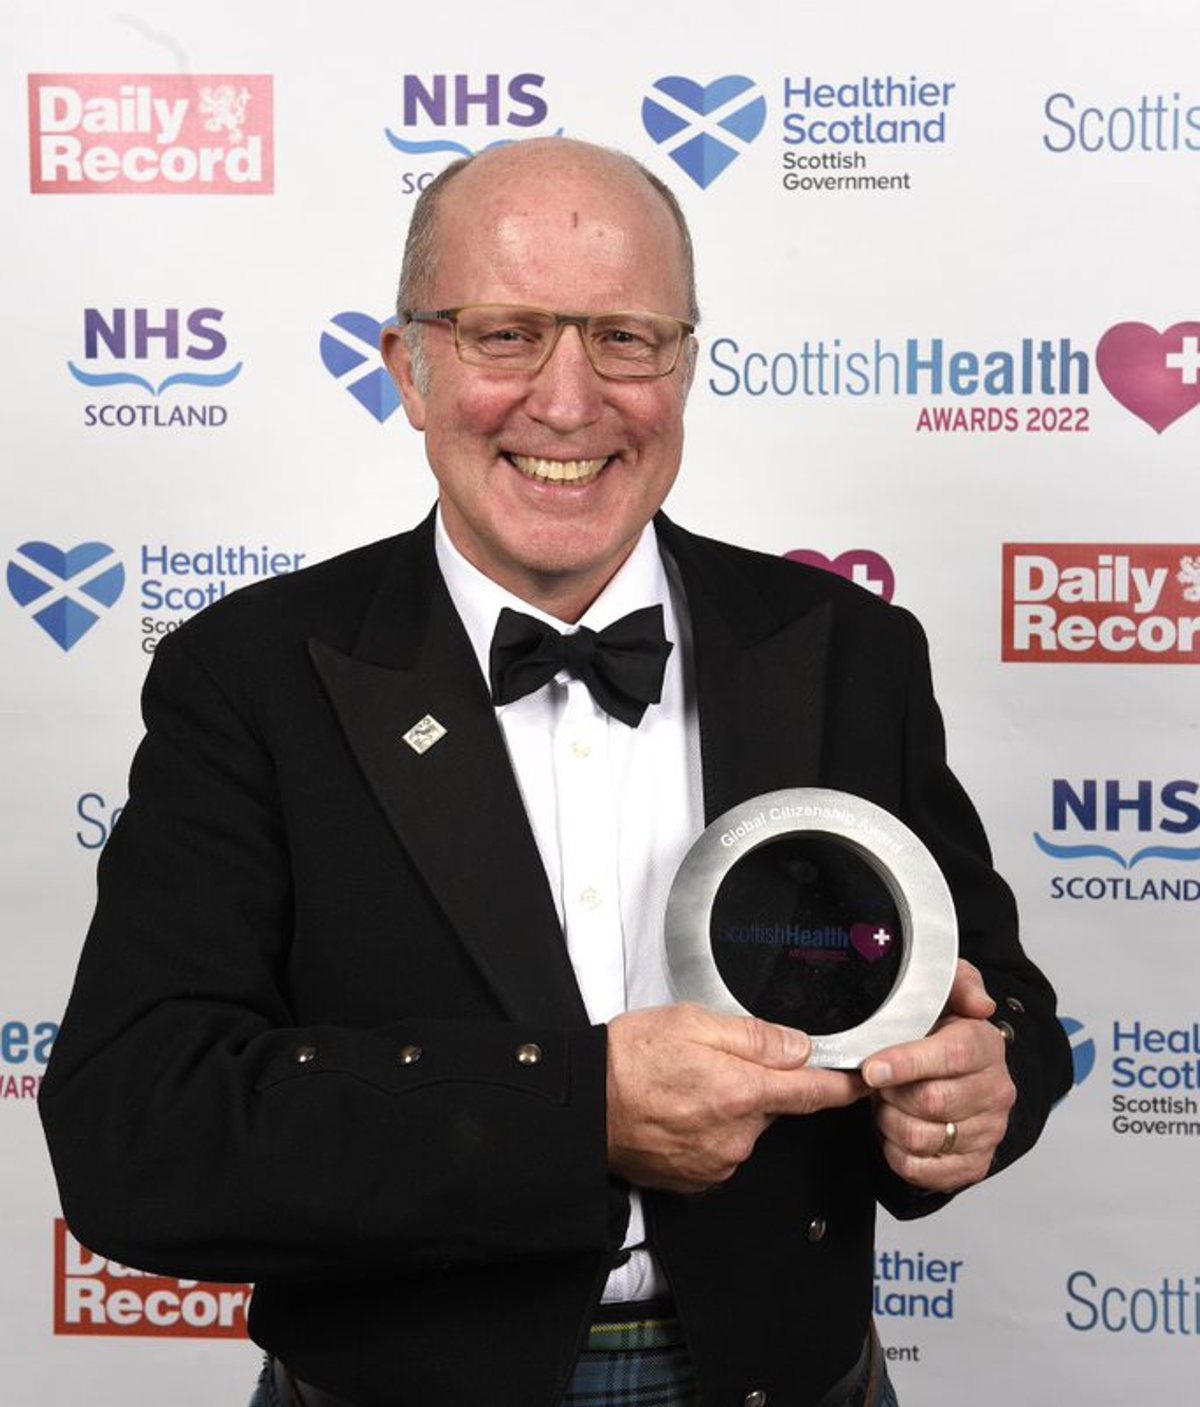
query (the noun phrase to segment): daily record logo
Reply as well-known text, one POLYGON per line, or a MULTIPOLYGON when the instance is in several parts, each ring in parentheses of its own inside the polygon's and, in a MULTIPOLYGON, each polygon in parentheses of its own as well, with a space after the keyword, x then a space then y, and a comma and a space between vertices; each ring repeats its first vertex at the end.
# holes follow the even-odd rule
POLYGON ((1200 1138, 1200 1021, 1168 1026, 1124 1015, 1096 1028, 1094 1035, 1078 1021, 1064 1017, 1061 1023, 1072 1042, 1076 1090, 1089 1080, 1088 1095, 1082 1096, 1084 1108, 1095 1090, 1107 1088, 1109 1132, 1125 1138, 1200 1138))
POLYGON ((8 1020, 0 1024, 0 1101, 31 1100, 36 1099, 42 1080, 42 1076, 59 1029, 57 1022, 45 1020, 36 1022, 20 1020, 8 1020))
POLYGON ((385 422, 401 405, 398 391, 380 356, 380 338, 384 327, 395 325, 395 317, 380 321, 365 313, 351 310, 335 314, 320 339, 319 349, 322 362, 327 372, 379 423, 385 422))
POLYGON ((958 83, 914 74, 869 73, 854 75, 788 75, 762 84, 744 73, 707 77, 673 74, 656 79, 642 99, 641 118, 647 134, 696 185, 705 190, 766 130, 772 132, 781 160, 783 189, 812 194, 861 191, 905 191, 911 189, 911 173, 905 170, 869 171, 872 162, 912 148, 944 146, 948 137, 948 115, 958 83), (763 89, 774 95, 770 103, 763 89))
POLYGON ((1095 375, 1117 403, 1160 434, 1200 403, 1200 322, 1179 322, 1161 332, 1142 322, 1121 322, 1110 327, 1099 339, 1094 358, 1070 336, 1023 337, 1002 345, 960 341, 941 335, 886 340, 878 337, 851 342, 839 336, 799 336, 778 346, 747 346, 738 336, 718 335, 708 343, 709 390, 718 397, 849 399, 872 398, 920 399, 913 426, 919 433, 1079 435, 1093 430, 1091 395, 1095 375))
POLYGON ((1003 545, 1002 659, 1007 662, 1054 664, 1200 664, 1200 543, 1167 544, 1007 543, 1003 545))
POLYGON ((401 79, 399 121, 383 130, 387 143, 407 160, 409 167, 401 176, 401 190, 408 195, 424 189, 447 161, 470 156, 528 137, 561 136, 563 128, 548 129, 549 107, 543 92, 546 76, 534 72, 504 73, 459 72, 447 73, 404 74, 401 79))
POLYGON ((60 1218, 54 1222, 54 1331, 56 1335, 218 1338, 246 1338, 246 1310, 253 1290, 249 1284, 214 1284, 151 1274, 128 1267, 89 1251, 78 1242, 60 1218))
POLYGON ((783 553, 786 559, 834 573, 891 603, 895 592, 895 573, 887 559, 872 549, 859 548, 846 550, 832 559, 816 549, 794 549, 783 553))
POLYGON ((13 601, 64 651, 70 651, 119 599, 125 587, 125 569, 109 545, 96 541, 82 542, 66 550, 46 541, 27 541, 15 550, 7 566, 7 585, 13 601))
POLYGON ((1059 778, 1051 780, 1049 825, 1033 832, 1034 845, 1059 869, 1050 879, 1050 898, 1058 900, 1094 901, 1195 902, 1200 899, 1200 782, 1184 779, 1059 778))
POLYGON ((264 75, 34 74, 28 76, 30 187, 33 194, 269 194, 273 189, 273 125, 272 78, 264 75))
POLYGON ((83 421, 88 428, 152 429, 217 428, 228 422, 228 407, 213 394, 238 379, 244 362, 230 358, 223 311, 215 307, 120 307, 85 307, 78 353, 66 362, 70 376, 94 395, 84 404, 83 421))

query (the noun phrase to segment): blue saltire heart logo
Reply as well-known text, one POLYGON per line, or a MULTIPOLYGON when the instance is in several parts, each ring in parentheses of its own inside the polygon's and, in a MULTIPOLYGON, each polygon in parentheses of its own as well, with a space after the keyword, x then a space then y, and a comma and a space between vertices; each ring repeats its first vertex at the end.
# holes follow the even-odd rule
POLYGON ((380 322, 364 313, 348 310, 331 318, 331 329, 323 333, 320 340, 321 360, 327 371, 380 423, 386 421, 400 405, 400 398, 394 383, 379 357, 379 340, 383 327, 396 324, 393 317, 380 322))
POLYGON ((726 75, 703 86, 692 79, 674 74, 657 80, 642 105, 643 127, 657 144, 673 143, 666 152, 701 189, 706 189, 763 130, 767 106, 754 81, 742 75, 726 75))
POLYGON ((102 610, 110 609, 123 593, 126 572, 109 545, 99 542, 80 543, 66 551, 44 541, 31 541, 20 545, 7 565, 7 582, 10 593, 20 607, 37 607, 29 612, 33 619, 64 651, 68 651, 96 624, 102 610))

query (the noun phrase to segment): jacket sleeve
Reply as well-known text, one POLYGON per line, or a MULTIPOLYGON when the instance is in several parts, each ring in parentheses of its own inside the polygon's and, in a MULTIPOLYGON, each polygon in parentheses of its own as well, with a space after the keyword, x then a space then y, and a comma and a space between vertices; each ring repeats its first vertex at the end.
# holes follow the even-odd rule
POLYGON ((218 1280, 298 1279, 367 1274, 408 1265, 450 1266, 605 1248, 620 1235, 622 1199, 609 1187, 604 1144, 604 1028, 548 1029, 497 1019, 407 1019, 366 1029, 343 1024, 297 1025, 289 997, 288 959, 293 937, 293 862, 274 758, 243 698, 175 636, 163 642, 142 698, 147 731, 132 768, 130 798, 101 859, 97 908, 41 1095, 41 1109, 67 1221, 84 1245, 125 1263, 167 1274, 218 1280))
MULTIPOLYGON (((992 1174, 1007 1166, 1033 1147, 1052 1107, 1071 1087, 1071 1065, 1068 1041, 1055 1015, 1056 1000, 1051 985, 1020 947, 1015 900, 1008 886, 993 868, 990 848, 977 812, 946 762, 944 727, 932 688, 927 644, 922 629, 912 616, 902 611, 909 635, 909 674, 904 730, 905 763, 901 817, 923 840, 947 877, 958 919, 960 954, 979 968, 988 991, 998 1005, 993 1020, 1006 1031, 1008 1068, 1017 1092, 1006 1135, 993 1160, 992 1174)), ((911 1188, 889 1171, 881 1161, 880 1199, 892 1214, 904 1218, 925 1215, 950 1199, 911 1188)))

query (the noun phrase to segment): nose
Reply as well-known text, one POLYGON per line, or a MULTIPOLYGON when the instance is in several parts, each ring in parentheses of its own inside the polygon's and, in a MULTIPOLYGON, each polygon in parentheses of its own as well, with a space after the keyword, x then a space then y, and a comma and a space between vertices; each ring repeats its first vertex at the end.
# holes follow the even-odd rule
POLYGON ((602 380, 593 369, 584 348, 582 329, 574 325, 567 325, 561 330, 558 341, 549 359, 532 380, 525 407, 532 417, 559 433, 565 433, 582 428, 594 422, 600 416, 603 399, 602 380))

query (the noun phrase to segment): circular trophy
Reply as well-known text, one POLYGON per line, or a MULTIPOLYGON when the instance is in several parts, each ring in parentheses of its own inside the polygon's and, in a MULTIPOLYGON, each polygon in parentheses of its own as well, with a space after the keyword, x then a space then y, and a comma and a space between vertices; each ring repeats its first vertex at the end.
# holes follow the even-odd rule
POLYGON ((666 912, 666 949, 669 972, 677 996, 725 1014, 749 1014, 804 1030, 813 1041, 809 1065, 852 1070, 882 1047, 925 1036, 939 1017, 952 984, 957 958, 957 925, 951 893, 937 863, 915 833, 884 809, 851 793, 800 787, 761 795, 734 807, 711 824, 689 850, 672 885, 666 912))

